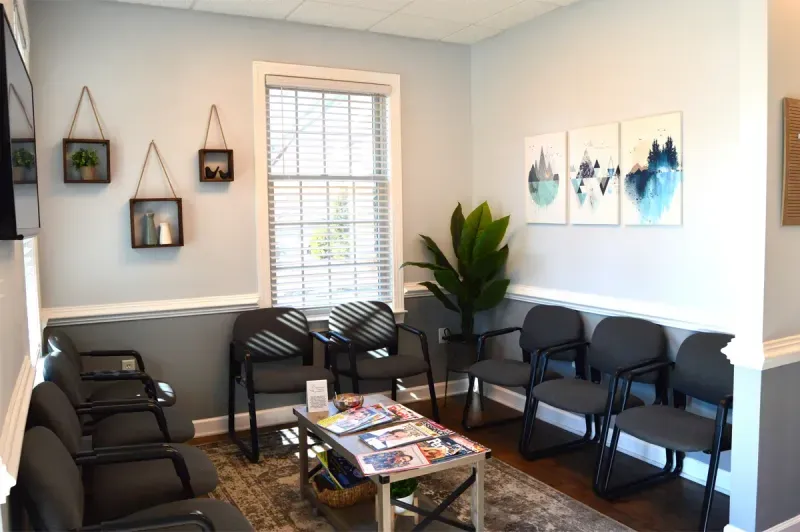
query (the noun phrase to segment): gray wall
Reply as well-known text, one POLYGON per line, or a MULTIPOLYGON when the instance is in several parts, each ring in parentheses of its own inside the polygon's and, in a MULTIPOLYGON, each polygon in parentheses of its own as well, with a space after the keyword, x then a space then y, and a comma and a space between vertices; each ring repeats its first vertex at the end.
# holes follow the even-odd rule
MULTIPOLYGON (((228 344, 236 314, 217 314, 212 315, 93 324, 66 327, 67 332, 72 336, 81 350, 122 348, 136 349, 143 355, 147 370, 153 377, 170 382, 178 396, 178 408, 196 420, 227 415, 228 344)), ((446 310, 432 297, 406 299, 407 312, 406 323, 426 331, 436 381, 444 380, 444 351, 437 342, 439 327, 457 327, 458 321, 455 314, 446 310)), ((304 394, 288 395, 258 396, 259 409, 302 403, 304 394)), ((422 357, 419 341, 407 333, 401 333, 401 352, 422 357)), ((389 382, 364 383, 361 392, 390 390, 389 382)), ((405 379, 402 385, 408 387, 427 384, 424 375, 405 379)), ((238 390, 237 403, 239 412, 246 411, 247 406, 243 388, 238 390)), ((107 360, 108 367, 119 369, 119 362, 107 360)), ((322 351, 317 351, 317 363, 322 364, 322 351)), ((349 381, 343 377, 343 389, 349 389, 349 381)))

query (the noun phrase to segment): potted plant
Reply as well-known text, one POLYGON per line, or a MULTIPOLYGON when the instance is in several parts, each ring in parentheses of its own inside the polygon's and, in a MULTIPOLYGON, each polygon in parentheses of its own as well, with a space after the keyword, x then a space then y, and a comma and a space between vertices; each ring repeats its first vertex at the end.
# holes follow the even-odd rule
POLYGON ((26 179, 26 172, 34 167, 34 156, 32 152, 24 148, 19 148, 13 152, 12 163, 12 181, 15 183, 24 182, 26 179))
MULTIPOLYGON (((416 490, 418 487, 418 481, 415 477, 390 483, 390 493, 391 497, 407 504, 414 504, 414 499, 416 490)), ((394 506, 395 514, 404 514, 407 510, 398 506, 394 506)))
POLYGON ((73 167, 80 171, 81 180, 92 180, 96 179, 96 167, 99 163, 99 158, 97 152, 90 149, 82 148, 72 153, 71 158, 73 167))
POLYGON ((505 235, 509 222, 509 216, 493 220, 489 206, 485 201, 465 218, 460 203, 453 212, 450 225, 452 244, 457 266, 452 265, 436 243, 429 236, 421 235, 426 247, 433 257, 433 262, 406 262, 400 267, 413 266, 432 270, 436 282, 421 282, 447 309, 460 314, 461 332, 445 337, 452 356, 474 361, 476 353, 475 316, 477 312, 490 309, 498 305, 504 298, 510 281, 501 276, 508 257, 508 244, 499 247, 505 235), (446 290, 451 296, 446 295, 442 289, 446 290))

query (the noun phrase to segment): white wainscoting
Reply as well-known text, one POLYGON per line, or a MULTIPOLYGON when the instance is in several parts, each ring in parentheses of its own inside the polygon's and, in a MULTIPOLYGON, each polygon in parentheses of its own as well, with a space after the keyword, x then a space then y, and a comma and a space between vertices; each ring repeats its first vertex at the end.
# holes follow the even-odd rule
POLYGON ((25 429, 29 406, 36 370, 29 357, 25 356, 21 362, 21 366, 9 402, 8 410, 5 415, 0 435, 0 504, 4 503, 9 494, 10 490, 16 483, 23 437, 25 429))

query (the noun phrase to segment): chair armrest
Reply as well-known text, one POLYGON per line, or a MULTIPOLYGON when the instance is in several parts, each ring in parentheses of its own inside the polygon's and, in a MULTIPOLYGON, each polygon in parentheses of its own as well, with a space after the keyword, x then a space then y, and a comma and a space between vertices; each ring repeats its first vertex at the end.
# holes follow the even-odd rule
POLYGON ((87 414, 92 415, 107 415, 144 412, 151 412, 154 416, 164 438, 167 443, 171 442, 171 438, 162 406, 155 399, 142 399, 115 400, 113 401, 99 401, 88 403, 84 403, 77 406, 76 413, 79 415, 87 414))
POLYGON ((585 379, 585 365, 584 348, 590 345, 589 341, 582 340, 564 343, 544 348, 540 350, 533 366, 532 375, 536 380, 532 381, 536 384, 543 382, 551 356, 564 352, 575 350, 580 350, 575 359, 576 378, 585 379), (541 369, 540 378, 536 378, 536 373, 541 363, 541 369))
POLYGON ((80 352, 80 356, 93 357, 110 357, 129 356, 135 358, 139 370, 143 372, 145 371, 145 365, 143 359, 138 351, 132 350, 93 350, 93 351, 80 352))
POLYGON ((660 361, 640 367, 628 371, 623 374, 623 378, 629 379, 650 373, 652 372, 674 367, 675 363, 672 361, 660 361))
POLYGON ((322 333, 316 331, 312 331, 308 333, 312 339, 315 339, 321 342, 325 345, 330 345, 335 342, 329 338, 322 333))
POLYGON ((508 328, 500 329, 486 332, 478 336, 477 345, 476 362, 482 360, 485 343, 485 341, 489 338, 512 333, 519 331, 523 331, 521 327, 510 327, 508 328))
POLYGON ((352 344, 351 340, 340 333, 332 331, 326 331, 326 333, 336 341, 346 345, 352 344))
POLYGON ((76 465, 85 466, 103 465, 167 459, 171 460, 177 475, 180 479, 187 498, 195 497, 190 481, 190 475, 184 458, 177 448, 167 444, 148 444, 140 446, 108 447, 79 454, 75 459, 76 465))
POLYGON ((356 354, 354 343, 348 338, 338 332, 328 331, 325 333, 336 341, 330 344, 332 346, 339 345, 347 348, 350 364, 350 372, 351 370, 353 380, 358 380, 358 376, 356 354))
POLYGON ((591 342, 583 340, 581 341, 570 342, 545 348, 539 352, 539 356, 549 359, 552 355, 573 350, 587 347, 591 345, 591 342))
POLYGON ((617 369, 614 375, 615 379, 621 377, 622 375, 647 366, 653 365, 662 362, 670 362, 661 357, 653 357, 655 358, 648 359, 626 367, 621 367, 617 369))
POLYGON ((144 372, 136 370, 115 370, 111 371, 105 370, 104 371, 88 372, 81 373, 81 379, 88 381, 103 381, 138 380, 145 382, 152 380, 152 378, 144 372))
POLYGON ((419 338, 424 359, 430 368, 430 357, 429 355, 427 338, 426 334, 422 331, 404 323, 397 323, 396 326, 398 330, 403 330, 415 335, 419 338))
POLYGON ((732 408, 733 406, 733 395, 726 395, 720 402, 720 406, 722 406, 728 408, 732 408))
POLYGON ((193 511, 188 514, 131 521, 114 521, 104 522, 92 527, 85 527, 81 529, 87 532, 96 530, 102 532, 108 531, 121 532, 132 532, 169 529, 175 528, 182 529, 192 526, 203 532, 215 532, 215 528, 212 521, 200 511, 193 511))

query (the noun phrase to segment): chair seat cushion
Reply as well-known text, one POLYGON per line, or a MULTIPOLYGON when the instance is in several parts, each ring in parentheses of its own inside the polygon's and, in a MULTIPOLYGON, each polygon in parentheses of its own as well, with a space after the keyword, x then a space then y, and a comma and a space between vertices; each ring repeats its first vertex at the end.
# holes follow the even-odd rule
MULTIPOLYGON (((128 523, 135 521, 157 519, 182 516, 198 511, 211 520, 216 530, 230 532, 245 532, 252 531, 253 527, 240 511, 232 505, 224 501, 203 498, 197 499, 178 501, 161 505, 132 514, 122 519, 109 523, 109 528, 123 527, 128 523)), ((197 527, 182 526, 178 530, 201 530, 197 527)), ((164 530, 176 530, 176 527, 164 527, 164 530)), ((160 528, 151 530, 163 530, 160 528)))
MULTIPOLYGON (((409 355, 374 356, 369 353, 358 353, 356 357, 358 376, 363 379, 384 379, 403 378, 424 373, 430 368, 423 358, 409 355)), ((338 371, 346 375, 351 375, 350 361, 348 353, 339 353, 337 357, 338 371)))
MULTIPOLYGON (((708 451, 712 448, 715 429, 715 420, 711 419, 680 409, 669 406, 659 405, 653 405, 629 409, 617 416, 616 425, 621 430, 641 440, 672 450, 686 452, 708 451)), ((732 429, 731 424, 726 424, 723 431, 722 450, 730 450, 732 429)))
MULTIPOLYGON (((92 391, 89 396, 89 401, 103 401, 133 398, 147 398, 143 383, 140 381, 117 381, 102 385, 92 391)), ((161 381, 154 381, 156 386, 156 393, 158 401, 162 406, 171 406, 175 404, 176 400, 175 392, 169 384, 161 381)))
MULTIPOLYGON (((92 443, 94 448, 164 442, 164 436, 158 425, 155 415, 150 412, 138 412, 134 413, 115 414, 102 419, 95 424, 92 433, 92 443)), ((190 418, 174 407, 163 409, 172 443, 182 443, 191 440, 195 434, 194 426, 190 418)))
MULTIPOLYGON (((470 367, 469 372, 470 376, 492 384, 508 387, 527 387, 530 379, 531 365, 522 361, 502 359, 487 359, 476 363, 470 367)), ((564 378, 559 373, 548 370, 545 375, 544 380, 552 380, 564 378)))
MULTIPOLYGON (((533 388, 534 397, 540 401, 566 411, 582 414, 604 414, 609 390, 606 384, 597 384, 590 381, 579 379, 564 379, 544 382, 533 388)), ((643 401, 637 397, 631 394, 628 399, 626 409, 644 405, 643 401)), ((620 386, 613 409, 614 414, 619 411, 622 395, 622 390, 620 386)))
POLYGON ((254 392, 259 393, 289 393, 304 392, 306 388, 306 382, 310 380, 325 380, 329 382, 334 382, 333 375, 323 367, 294 365, 283 365, 271 363, 256 363, 253 370, 254 392))
MULTIPOLYGON (((135 512, 161 504, 186 499, 185 493, 172 461, 168 459, 154 460, 92 466, 85 467, 84 475, 87 493, 86 500, 86 512, 88 521, 92 523, 121 518, 135 512)), ((195 496, 206 495, 215 489, 218 483, 218 476, 214 465, 201 449, 188 445, 173 444, 184 458, 190 475, 190 480, 195 496)))

